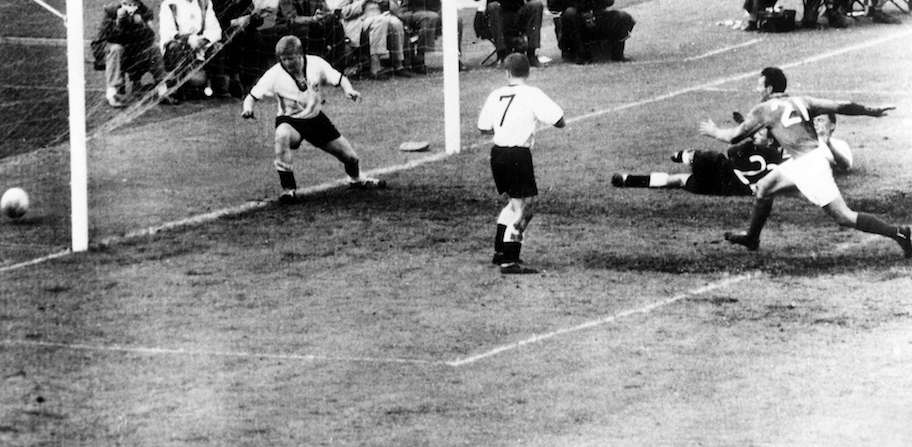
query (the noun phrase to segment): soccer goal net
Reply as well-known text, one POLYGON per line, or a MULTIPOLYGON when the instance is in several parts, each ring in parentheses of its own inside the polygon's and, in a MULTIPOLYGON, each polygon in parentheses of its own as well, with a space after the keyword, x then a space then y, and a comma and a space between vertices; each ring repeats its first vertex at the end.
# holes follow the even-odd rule
MULTIPOLYGON (((419 33, 406 27, 401 49, 374 50, 367 32, 357 36, 366 40, 359 45, 345 29, 338 10, 322 11, 328 17, 322 40, 316 39, 305 29, 281 28, 277 0, 251 0, 252 9, 228 10, 223 6, 246 3, 215 0, 194 0, 195 11, 183 11, 168 0, 102 0, 83 0, 82 43, 78 58, 84 78, 84 114, 70 109, 73 78, 67 74, 67 6, 63 0, 35 0, 23 5, 21 19, 7 23, 0 40, 2 99, 0 106, 0 189, 21 188, 29 194, 30 210, 20 218, 1 217, 0 268, 79 248, 74 232, 85 232, 89 248, 270 205, 284 190, 276 169, 275 117, 283 110, 274 97, 264 97, 254 105, 254 120, 242 117, 244 98, 263 73, 276 63, 275 42, 284 34, 299 34, 307 53, 321 56, 348 79, 361 96, 353 102, 341 86, 320 85, 321 109, 358 154, 362 175, 380 177, 458 152, 471 128, 481 93, 470 93, 469 107, 460 107, 459 48, 466 63, 478 65, 491 43, 464 36, 459 21, 470 21, 477 5, 470 0, 441 6, 445 15, 431 42, 422 42, 419 33), (78 229, 74 198, 79 180, 73 177, 73 157, 79 157, 71 142, 71 120, 84 119, 85 171, 87 217, 78 229), (106 34, 105 26, 135 15, 134 25, 145 23, 154 34, 152 42, 120 41, 106 34), (182 22, 202 13, 232 14, 183 32, 182 22), (131 52, 112 71, 112 51, 131 52), (174 31, 178 45, 164 44, 160 33, 174 31), (221 29, 215 43, 205 37, 217 24, 221 29), (340 25, 341 35, 334 35, 333 25, 340 25), (245 16, 256 18, 248 22, 234 20, 245 16)), ((337 159, 304 142, 293 153, 297 189, 304 193, 345 186, 351 174, 337 159)))

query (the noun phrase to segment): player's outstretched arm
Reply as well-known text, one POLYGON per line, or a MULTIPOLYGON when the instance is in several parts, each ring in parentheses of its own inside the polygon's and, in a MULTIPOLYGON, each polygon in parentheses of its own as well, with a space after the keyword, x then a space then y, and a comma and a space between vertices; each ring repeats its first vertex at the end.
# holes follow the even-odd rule
POLYGON ((347 97, 353 101, 358 101, 361 97, 361 93, 354 89, 350 81, 346 76, 342 76, 339 85, 343 90, 347 97))
POLYGON ((255 119, 254 110, 254 105, 256 101, 256 98, 249 94, 245 98, 243 103, 243 107, 242 111, 241 116, 246 119, 255 119))
POLYGON ((839 105, 835 112, 844 115, 861 115, 875 117, 881 117, 886 115, 888 111, 895 110, 895 106, 874 107, 870 107, 855 103, 850 102, 839 105))
POLYGON ((763 127, 762 121, 757 118, 757 113, 752 112, 745 120, 735 127, 725 128, 721 128, 714 123, 710 118, 700 123, 699 128, 700 134, 706 136, 731 144, 742 140, 749 137, 758 131, 763 127))
POLYGON ((881 117, 886 115, 888 111, 897 109, 893 106, 871 107, 848 101, 839 101, 815 98, 807 98, 809 108, 814 116, 829 113, 835 113, 843 115, 881 117))

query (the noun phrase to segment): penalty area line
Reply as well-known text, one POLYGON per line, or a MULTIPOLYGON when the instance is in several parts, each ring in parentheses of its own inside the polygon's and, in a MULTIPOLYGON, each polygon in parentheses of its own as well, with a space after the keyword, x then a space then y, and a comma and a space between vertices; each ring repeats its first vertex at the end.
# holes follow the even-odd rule
MULTIPOLYGON (((702 84, 681 89, 650 98, 600 110, 572 118, 565 121, 569 124, 591 118, 640 106, 662 101, 689 93, 711 89, 735 81, 759 76, 759 70, 751 71, 721 78, 702 84)), ((780 65, 780 68, 786 69, 815 62, 851 52, 882 44, 912 34, 912 29, 900 32, 823 53, 780 65)))
POLYGON ((437 365, 444 366, 446 362, 419 359, 348 356, 332 356, 305 354, 291 354, 238 351, 225 351, 198 349, 166 348, 115 345, 94 345, 82 343, 69 343, 29 340, 21 340, 7 339, 0 341, 0 344, 8 346, 68 349, 70 350, 155 356, 160 355, 168 355, 192 357, 218 357, 235 358, 302 361, 319 362, 347 362, 428 365, 437 365))
POLYGON ((655 310, 688 298, 755 278, 761 275, 761 272, 752 272, 723 279, 689 291, 637 308, 627 310, 591 321, 541 334, 537 334, 519 341, 494 348, 482 353, 460 359, 449 361, 445 364, 454 367, 460 367, 466 365, 532 344, 544 341, 561 335, 578 332, 611 323, 626 317, 638 314, 647 314, 655 310))

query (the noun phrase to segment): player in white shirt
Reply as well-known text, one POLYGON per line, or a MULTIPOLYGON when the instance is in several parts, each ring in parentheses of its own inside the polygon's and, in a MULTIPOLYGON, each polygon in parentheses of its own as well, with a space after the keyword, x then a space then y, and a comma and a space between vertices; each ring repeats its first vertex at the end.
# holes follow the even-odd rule
POLYGON ((303 140, 332 155, 342 162, 352 187, 365 188, 385 187, 385 181, 361 176, 358 157, 351 144, 337 129, 321 109, 323 102, 321 88, 326 85, 340 86, 351 100, 356 101, 362 96, 354 89, 349 80, 320 57, 304 54, 301 41, 296 36, 283 36, 276 45, 276 52, 279 62, 265 72, 244 100, 242 118, 254 118, 254 103, 264 97, 275 97, 277 105, 275 140, 275 165, 283 191, 278 200, 283 203, 294 203, 297 188, 292 161, 292 151, 298 149, 303 140))
POLYGON ((507 72, 508 85, 494 90, 487 98, 479 115, 477 126, 482 133, 493 134, 493 146, 491 150, 491 168, 498 193, 507 194, 510 200, 499 214, 495 239, 495 253, 492 262, 501 266, 501 272, 505 274, 538 273, 533 269, 522 266, 519 257, 524 232, 533 215, 532 205, 533 199, 538 193, 531 154, 537 122, 561 128, 565 126, 563 109, 539 89, 526 84, 530 68, 529 61, 525 55, 515 53, 506 57, 504 64, 507 72))

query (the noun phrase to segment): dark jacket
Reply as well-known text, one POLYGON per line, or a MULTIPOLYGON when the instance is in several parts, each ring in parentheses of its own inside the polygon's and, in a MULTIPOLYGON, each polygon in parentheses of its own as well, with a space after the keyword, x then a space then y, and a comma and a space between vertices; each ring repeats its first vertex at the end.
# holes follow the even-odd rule
POLYGON ((128 15, 118 19, 117 14, 120 4, 109 5, 104 7, 104 16, 96 40, 120 44, 126 46, 135 46, 143 48, 155 45, 155 31, 148 25, 154 18, 154 14, 142 1, 137 1, 138 7, 134 15, 138 15, 143 19, 141 23, 137 23, 133 20, 133 16, 128 15))

